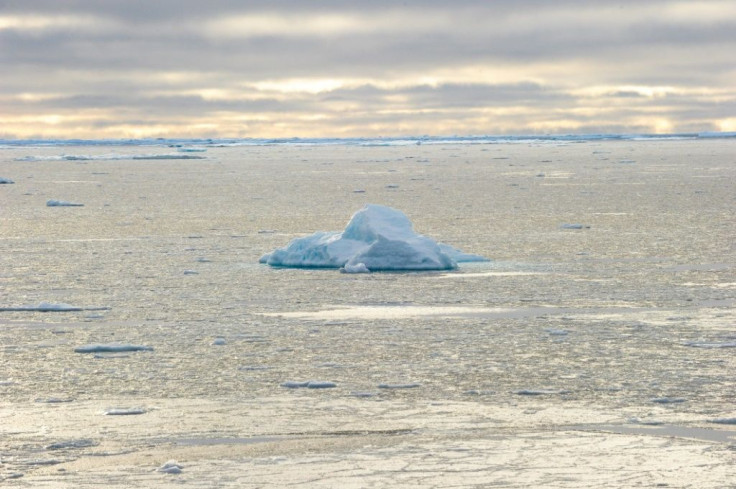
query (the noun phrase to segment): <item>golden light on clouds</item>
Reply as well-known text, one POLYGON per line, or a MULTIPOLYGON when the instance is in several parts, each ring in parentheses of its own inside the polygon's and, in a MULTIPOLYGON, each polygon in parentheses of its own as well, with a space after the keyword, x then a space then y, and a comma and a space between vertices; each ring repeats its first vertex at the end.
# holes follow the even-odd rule
POLYGON ((2 65, 0 138, 231 137, 308 137, 443 134, 490 134, 578 132, 670 132, 733 131, 736 111, 736 3, 720 1, 688 2, 660 0, 644 3, 628 0, 608 5, 572 1, 536 3, 533 7, 509 1, 489 2, 370 2, 314 3, 292 0, 255 6, 250 4, 206 5, 188 0, 160 0, 145 6, 115 2, 34 0, 9 4, 0 17, 0 61, 2 65))

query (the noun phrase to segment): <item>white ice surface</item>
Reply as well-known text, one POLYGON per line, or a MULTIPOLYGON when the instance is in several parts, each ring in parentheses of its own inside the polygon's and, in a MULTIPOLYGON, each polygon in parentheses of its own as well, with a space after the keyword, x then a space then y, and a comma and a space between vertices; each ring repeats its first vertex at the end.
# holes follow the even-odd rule
POLYGON ((277 249, 261 258, 260 262, 275 266, 303 268, 317 267, 326 268, 341 268, 350 273, 373 271, 411 270, 449 270, 457 268, 457 262, 476 261, 487 261, 483 257, 464 253, 448 245, 438 243, 432 239, 414 232, 412 223, 404 213, 395 209, 380 205, 370 204, 354 214, 343 232, 318 232, 311 235, 293 240, 286 247, 277 249))

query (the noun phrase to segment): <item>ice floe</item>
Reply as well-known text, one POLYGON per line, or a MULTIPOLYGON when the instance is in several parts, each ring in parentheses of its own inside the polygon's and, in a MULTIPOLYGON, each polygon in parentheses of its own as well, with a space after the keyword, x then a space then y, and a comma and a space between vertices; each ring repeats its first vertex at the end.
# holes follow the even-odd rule
POLYGON ((568 393, 568 391, 561 390, 539 389, 524 389, 513 392, 518 395, 531 396, 554 395, 560 394, 564 394, 568 393))
POLYGON ((286 247, 277 249, 261 257, 260 262, 273 266, 303 268, 341 268, 348 273, 364 273, 368 271, 452 270, 457 268, 458 262, 487 261, 485 257, 464 253, 451 246, 439 243, 428 237, 416 233, 411 222, 403 212, 386 206, 370 204, 354 214, 343 232, 318 232, 308 236, 292 240, 286 247))
POLYGON ((83 307, 71 305, 63 303, 52 303, 43 301, 36 305, 10 306, 4 307, 0 307, 0 312, 21 311, 48 312, 63 312, 86 311, 90 311, 109 310, 109 307, 83 307))
POLYGON ((281 384, 282 387, 294 389, 297 388, 321 389, 328 388, 334 388, 338 385, 336 383, 328 381, 313 381, 288 381, 281 384))
POLYGON ((395 384, 391 384, 383 383, 376 386, 380 389, 409 389, 422 387, 420 383, 413 383, 395 384))
POLYGON ((158 472, 169 474, 178 474, 182 473, 184 466, 173 460, 169 460, 161 466, 156 469, 157 473, 158 472))
POLYGON ((46 206, 49 207, 80 207, 85 205, 82 203, 71 202, 69 201, 57 200, 51 199, 46 202, 46 206))
POLYGON ((14 181, 8 178, 0 177, 0 184, 13 184, 14 182, 14 181))
POLYGON ((651 399, 651 402, 659 404, 674 404, 683 403, 687 401, 688 400, 684 398, 668 397, 657 397, 659 398, 655 398, 651 399))
POLYGON ((718 418, 712 419, 708 422, 712 423, 717 424, 736 425, 736 417, 732 417, 728 418, 718 418))
POLYGON ((143 408, 111 408, 104 411, 103 415, 116 416, 126 416, 146 414, 147 410, 143 408))
POLYGON ((77 440, 72 440, 60 442, 56 442, 43 447, 47 450, 58 450, 80 448, 85 448, 97 446, 97 444, 95 441, 88 439, 81 439, 77 440))
POLYGON ((109 344, 91 344, 78 347, 73 350, 77 353, 88 353, 111 352, 115 353, 120 352, 143 351, 153 351, 153 348, 148 346, 117 343, 113 343, 109 344))
POLYGON ((722 343, 714 342, 693 342, 685 343, 685 346, 700 348, 712 349, 725 348, 736 348, 736 341, 731 342, 720 342, 722 343))
POLYGON ((560 225, 560 229, 575 230, 588 229, 591 227, 588 225, 586 225, 578 223, 564 223, 560 225))

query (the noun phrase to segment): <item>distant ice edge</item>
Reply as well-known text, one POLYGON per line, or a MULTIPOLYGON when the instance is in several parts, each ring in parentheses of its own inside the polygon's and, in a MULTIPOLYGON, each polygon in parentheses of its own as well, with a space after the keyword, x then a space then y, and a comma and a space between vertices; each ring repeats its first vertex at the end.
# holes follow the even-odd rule
POLYGON ((306 268, 338 268, 347 273, 363 273, 375 271, 411 271, 454 270, 462 262, 490 261, 484 257, 465 253, 453 247, 416 233, 411 222, 403 212, 383 205, 368 204, 353 215, 343 232, 317 232, 311 235, 294 239, 285 247, 277 249, 262 256, 258 262, 277 267, 306 268))

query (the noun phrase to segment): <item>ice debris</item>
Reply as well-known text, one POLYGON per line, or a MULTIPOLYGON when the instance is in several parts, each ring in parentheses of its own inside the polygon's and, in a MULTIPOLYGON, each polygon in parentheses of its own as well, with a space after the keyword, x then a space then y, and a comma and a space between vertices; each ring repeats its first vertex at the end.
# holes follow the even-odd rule
POLYGON ((14 182, 14 181, 8 178, 0 177, 0 184, 13 184, 14 182))
POLYGON ((576 223, 564 223, 560 225, 560 229, 574 230, 589 229, 591 228, 589 227, 591 226, 582 224, 576 223))
POLYGON ((46 206, 49 207, 79 207, 84 206, 84 204, 60 200, 56 200, 52 199, 46 202, 46 206))
POLYGON ((157 472, 169 474, 181 474, 184 467, 174 460, 170 460, 165 463, 161 466, 156 469, 157 472))
POLYGON ((78 347, 73 350, 77 353, 86 353, 111 352, 115 353, 119 352, 140 351, 153 351, 153 348, 148 346, 128 344, 114 343, 109 344, 91 344, 78 347))
POLYGON ((261 257, 260 262, 273 266, 304 268, 341 268, 348 273, 364 273, 368 271, 449 270, 456 269, 458 262, 489 261, 481 256, 464 253, 448 245, 438 243, 432 239, 414 232, 412 223, 403 212, 383 205, 369 204, 353 215, 345 230, 341 232, 318 232, 308 236, 292 240, 286 247, 277 249, 261 257))

